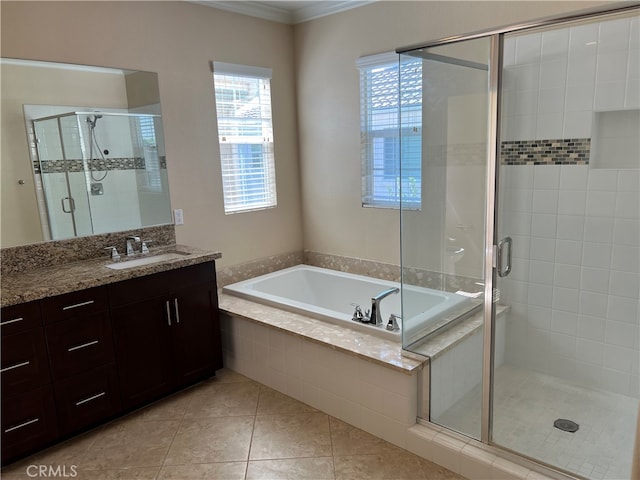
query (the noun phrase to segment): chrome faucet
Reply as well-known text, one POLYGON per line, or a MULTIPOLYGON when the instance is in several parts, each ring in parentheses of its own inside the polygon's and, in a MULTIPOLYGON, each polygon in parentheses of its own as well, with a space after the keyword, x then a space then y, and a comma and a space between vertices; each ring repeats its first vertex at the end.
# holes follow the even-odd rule
POLYGON ((130 256, 135 254, 133 243, 140 243, 140 237, 136 236, 128 236, 126 242, 126 252, 127 256, 130 256))
POLYGON ((383 321, 380 312, 380 303, 383 299, 392 294, 396 294, 400 291, 398 287, 394 287, 383 291, 371 298, 371 310, 369 318, 369 323, 378 326, 382 325, 383 321))

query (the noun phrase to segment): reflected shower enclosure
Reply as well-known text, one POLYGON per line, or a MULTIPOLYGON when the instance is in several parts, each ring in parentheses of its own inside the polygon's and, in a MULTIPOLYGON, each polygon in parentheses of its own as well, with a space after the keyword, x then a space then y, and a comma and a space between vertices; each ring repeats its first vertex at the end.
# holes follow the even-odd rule
POLYGON ((39 198, 42 225, 50 240, 89 235, 162 224, 171 223, 166 163, 162 143, 162 128, 160 115, 148 114, 85 111, 64 113, 32 120, 35 147, 31 153, 39 198))

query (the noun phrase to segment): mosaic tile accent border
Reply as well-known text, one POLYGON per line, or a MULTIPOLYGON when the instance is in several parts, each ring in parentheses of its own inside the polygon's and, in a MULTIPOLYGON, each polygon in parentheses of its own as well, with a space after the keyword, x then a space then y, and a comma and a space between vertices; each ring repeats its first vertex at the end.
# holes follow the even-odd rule
POLYGON ((535 140, 505 141, 501 143, 500 157, 502 165, 589 165, 591 138, 579 138, 577 139, 549 139, 535 140))
MULTIPOLYGON (((96 159, 92 160, 91 164, 93 171, 118 170, 144 170, 146 165, 144 157, 122 157, 120 158, 96 159)), ((33 162, 33 167, 36 174, 40 173, 44 174, 51 173, 64 173, 67 168, 69 172, 84 172, 84 161, 81 159, 72 159, 70 160, 46 160, 39 162, 33 162)), ((166 156, 160 157, 160 169, 166 169, 166 156)))

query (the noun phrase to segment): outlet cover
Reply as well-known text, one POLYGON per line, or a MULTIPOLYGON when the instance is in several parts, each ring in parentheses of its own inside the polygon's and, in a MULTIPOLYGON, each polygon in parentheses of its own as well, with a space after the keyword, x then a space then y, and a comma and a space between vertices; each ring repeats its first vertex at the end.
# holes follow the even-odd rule
POLYGON ((174 212, 174 224, 176 225, 180 225, 184 224, 184 220, 183 211, 182 209, 175 209, 174 212))

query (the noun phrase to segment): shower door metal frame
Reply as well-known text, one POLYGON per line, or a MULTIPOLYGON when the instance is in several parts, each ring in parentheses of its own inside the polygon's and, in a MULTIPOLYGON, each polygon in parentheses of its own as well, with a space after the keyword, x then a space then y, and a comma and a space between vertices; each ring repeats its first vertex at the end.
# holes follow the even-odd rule
MULTIPOLYGON (((455 35, 424 43, 416 44, 396 49, 397 54, 408 53, 418 49, 427 48, 481 38, 490 37, 489 86, 488 116, 489 122, 489 136, 487 144, 487 188, 485 228, 484 305, 483 360, 481 420, 481 442, 509 453, 513 452, 507 448, 492 442, 493 390, 493 369, 495 322, 495 310, 493 300, 493 287, 498 266, 496 215, 498 202, 498 164, 500 148, 499 126, 499 114, 504 34, 571 23, 572 22, 636 11, 640 9, 640 2, 615 6, 602 6, 563 16, 556 16, 489 30, 460 35, 455 35)), ((522 458, 555 470, 557 469, 538 460, 516 452, 517 458, 522 458)))

